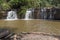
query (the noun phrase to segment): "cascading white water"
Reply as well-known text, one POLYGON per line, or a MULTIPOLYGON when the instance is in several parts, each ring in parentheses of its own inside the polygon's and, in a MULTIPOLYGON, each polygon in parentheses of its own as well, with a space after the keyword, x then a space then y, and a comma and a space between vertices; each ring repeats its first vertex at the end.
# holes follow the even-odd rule
POLYGON ((33 9, 28 9, 26 12, 25 16, 25 20, 27 20, 32 19, 32 15, 33 9))
POLYGON ((31 13, 31 11, 26 11, 25 19, 27 20, 31 18, 29 17, 31 13))
POLYGON ((7 20, 17 20, 17 18, 18 20, 17 15, 15 11, 9 11, 7 15, 7 20))

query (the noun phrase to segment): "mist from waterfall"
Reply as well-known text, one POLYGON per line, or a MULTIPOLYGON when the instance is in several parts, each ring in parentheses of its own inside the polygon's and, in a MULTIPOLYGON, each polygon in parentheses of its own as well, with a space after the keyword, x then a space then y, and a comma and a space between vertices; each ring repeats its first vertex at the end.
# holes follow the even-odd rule
POLYGON ((27 20, 32 19, 32 15, 33 9, 28 9, 26 12, 25 16, 25 20, 27 20))
POLYGON ((17 17, 17 13, 14 11, 9 11, 7 15, 7 20, 17 20, 18 18, 17 17))

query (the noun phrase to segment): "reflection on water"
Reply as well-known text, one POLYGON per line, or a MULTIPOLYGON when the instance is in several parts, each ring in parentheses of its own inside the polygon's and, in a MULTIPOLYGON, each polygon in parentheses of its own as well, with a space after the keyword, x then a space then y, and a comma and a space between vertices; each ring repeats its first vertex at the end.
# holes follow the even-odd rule
POLYGON ((15 31, 18 32, 43 32, 55 34, 59 34, 60 36, 60 22, 59 21, 55 21, 43 20, 20 20, 10 21, 0 20, 0 26, 3 27, 15 28, 15 31))

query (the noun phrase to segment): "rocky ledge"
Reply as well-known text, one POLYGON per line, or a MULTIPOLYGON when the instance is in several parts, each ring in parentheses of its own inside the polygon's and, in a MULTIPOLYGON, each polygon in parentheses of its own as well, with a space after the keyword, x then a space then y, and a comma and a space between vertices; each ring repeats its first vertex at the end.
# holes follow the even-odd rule
POLYGON ((36 32, 26 32, 14 33, 9 30, 5 29, 0 29, 0 40, 60 40, 60 36, 58 35, 48 33, 36 32))
POLYGON ((35 32, 26 32, 14 33, 10 33, 10 35, 8 31, 5 31, 4 33, 3 31, 1 35, 0 33, 1 37, 0 35, 0 40, 60 40, 60 36, 54 35, 47 33, 35 32), (5 34, 6 33, 8 34, 5 34))

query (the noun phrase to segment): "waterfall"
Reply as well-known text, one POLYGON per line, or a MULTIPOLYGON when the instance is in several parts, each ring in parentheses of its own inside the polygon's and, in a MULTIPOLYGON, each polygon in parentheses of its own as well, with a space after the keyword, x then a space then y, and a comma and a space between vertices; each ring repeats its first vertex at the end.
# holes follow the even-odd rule
POLYGON ((25 20, 33 19, 32 18, 32 12, 35 10, 31 9, 28 9, 26 12, 25 16, 25 20))
POLYGON ((7 20, 17 20, 17 18, 18 20, 17 15, 15 11, 9 11, 7 15, 7 20))

